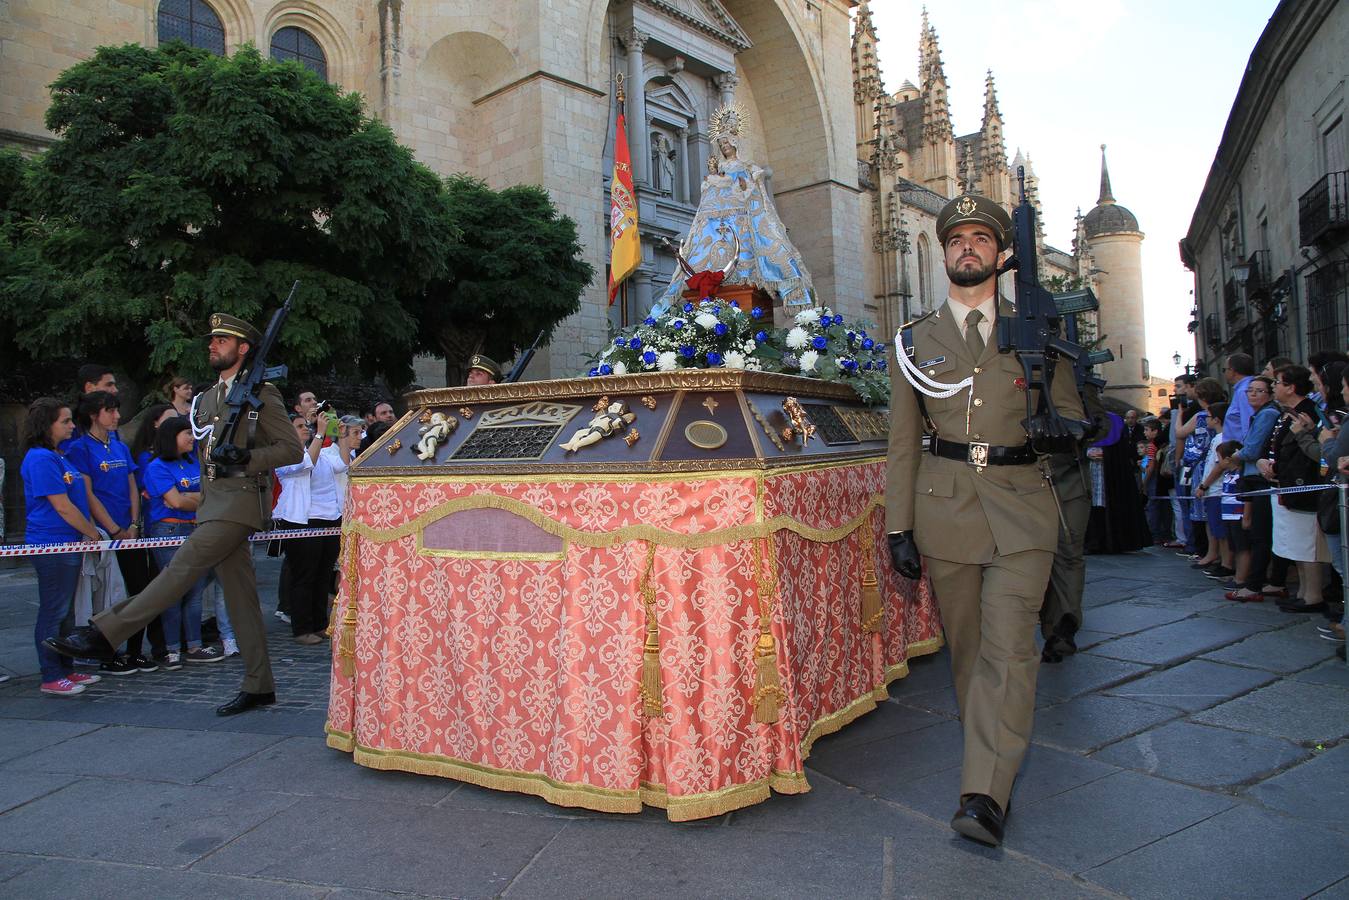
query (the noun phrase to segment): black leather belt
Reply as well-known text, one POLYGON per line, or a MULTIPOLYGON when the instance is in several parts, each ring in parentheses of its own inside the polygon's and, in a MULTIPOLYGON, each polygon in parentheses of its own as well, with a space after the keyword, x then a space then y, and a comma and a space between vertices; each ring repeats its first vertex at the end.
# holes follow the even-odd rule
POLYGON ((928 450, 934 455, 964 462, 977 467, 1033 464, 1036 460, 1036 455, 1029 444, 1013 447, 991 445, 983 442, 962 443, 940 438, 932 434, 928 450))
POLYGON ((239 478, 249 476, 246 466, 228 466, 212 463, 207 463, 205 467, 206 476, 208 480, 213 481, 217 479, 232 478, 239 478))

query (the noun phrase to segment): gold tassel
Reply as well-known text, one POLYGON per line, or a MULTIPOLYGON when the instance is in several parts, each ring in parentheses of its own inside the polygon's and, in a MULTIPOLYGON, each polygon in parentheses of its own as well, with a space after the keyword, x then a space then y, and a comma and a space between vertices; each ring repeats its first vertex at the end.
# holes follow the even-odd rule
POLYGON ((761 631, 754 656, 757 670, 757 683, 754 695, 754 722, 759 723, 775 723, 780 715, 779 703, 786 696, 781 688, 777 665, 775 641, 771 633, 767 631, 761 631))
POLYGON ((640 586, 640 590, 645 608, 647 625, 643 654, 643 660, 640 691, 643 704, 643 713, 648 716, 660 716, 663 712, 663 691, 660 664, 659 631, 655 605, 655 590, 652 580, 656 550, 655 543, 649 543, 645 569, 640 586))
POLYGON ((862 565, 862 633, 877 633, 885 628, 885 608, 881 603, 881 587, 876 578, 876 545, 871 539, 871 522, 863 522, 861 530, 866 532, 862 537, 862 545, 866 548, 862 555, 866 557, 862 565))

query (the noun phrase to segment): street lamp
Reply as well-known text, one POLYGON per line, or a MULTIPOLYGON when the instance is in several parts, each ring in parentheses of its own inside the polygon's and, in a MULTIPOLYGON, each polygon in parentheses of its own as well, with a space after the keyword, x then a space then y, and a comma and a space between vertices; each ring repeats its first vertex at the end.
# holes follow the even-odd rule
POLYGON ((1174 353, 1172 358, 1174 365, 1178 368, 1182 365, 1182 357, 1179 351, 1174 353))

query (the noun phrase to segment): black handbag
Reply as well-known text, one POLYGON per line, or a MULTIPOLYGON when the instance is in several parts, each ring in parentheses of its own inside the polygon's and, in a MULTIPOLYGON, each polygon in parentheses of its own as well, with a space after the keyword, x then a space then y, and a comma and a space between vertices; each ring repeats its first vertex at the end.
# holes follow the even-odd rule
POLYGON ((1318 524, 1322 532, 1327 535, 1338 535, 1340 531, 1339 498, 1339 489, 1322 491, 1317 494, 1317 504, 1316 511, 1318 524))

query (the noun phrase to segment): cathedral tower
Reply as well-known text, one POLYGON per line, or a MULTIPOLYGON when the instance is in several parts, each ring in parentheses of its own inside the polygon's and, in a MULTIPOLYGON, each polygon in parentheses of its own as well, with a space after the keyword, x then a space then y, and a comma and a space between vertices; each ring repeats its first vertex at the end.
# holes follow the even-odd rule
POLYGON ((1146 354, 1144 308, 1141 265, 1141 243, 1144 236, 1134 215, 1116 202, 1112 192, 1105 156, 1105 145, 1102 145, 1100 196, 1097 205, 1083 218, 1081 232, 1092 261, 1096 277, 1094 284, 1100 303, 1098 335, 1115 356, 1115 361, 1104 366, 1101 374, 1107 381, 1106 393, 1140 408, 1147 409, 1149 381, 1146 354))

